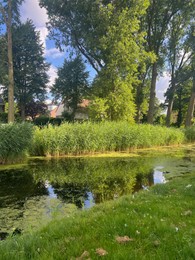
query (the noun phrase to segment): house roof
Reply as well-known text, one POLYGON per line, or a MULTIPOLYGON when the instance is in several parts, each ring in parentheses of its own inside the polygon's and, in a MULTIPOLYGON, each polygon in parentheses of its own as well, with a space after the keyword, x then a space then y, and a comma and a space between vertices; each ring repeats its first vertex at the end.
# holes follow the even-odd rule
POLYGON ((83 101, 77 106, 80 107, 85 108, 89 106, 90 100, 86 99, 81 100, 83 101))

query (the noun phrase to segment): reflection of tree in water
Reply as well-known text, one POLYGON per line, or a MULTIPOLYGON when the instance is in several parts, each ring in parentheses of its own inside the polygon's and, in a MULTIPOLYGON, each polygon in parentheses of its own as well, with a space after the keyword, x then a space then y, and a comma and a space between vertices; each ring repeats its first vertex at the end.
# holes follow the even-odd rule
POLYGON ((87 191, 92 192, 96 203, 115 198, 125 194, 130 194, 135 190, 141 189, 143 184, 151 181, 147 179, 147 175, 151 173, 151 161, 147 159, 137 158, 91 158, 89 159, 78 158, 74 159, 68 159, 45 161, 41 168, 33 172, 34 179, 40 180, 40 176, 51 183, 54 184, 55 192, 65 203, 74 203, 81 208, 87 196, 87 191), (143 181, 144 177, 146 181, 143 181), (139 175, 139 177, 135 176, 139 175))
POLYGON ((136 183, 134 187, 134 192, 136 192, 142 189, 144 188, 142 187, 148 187, 153 185, 154 183, 153 171, 151 170, 150 174, 149 174, 146 176, 145 176, 142 174, 140 174, 136 175, 136 183))
POLYGON ((27 198, 34 196, 48 195, 48 191, 45 187, 43 182, 35 182, 34 178, 33 177, 28 170, 10 170, 6 171, 0 171, 0 207, 2 207, 7 206, 11 204, 15 204, 15 206, 20 208, 23 204, 27 198))
POLYGON ((51 183, 54 189, 54 193, 58 196, 56 197, 60 198, 64 203, 69 204, 74 204, 79 208, 83 208, 84 202, 88 197, 87 190, 87 189, 81 185, 72 183, 56 184, 51 183))
POLYGON ((33 178, 29 171, 25 169, 21 170, 10 170, 0 171, 0 232, 2 233, 6 230, 13 230, 13 226, 15 228, 20 228, 18 225, 24 217, 24 213, 26 209, 26 203, 30 198, 39 197, 44 195, 48 195, 48 191, 45 187, 43 182, 36 183, 33 178))
POLYGON ((34 227, 39 220, 41 216, 46 218, 55 213, 58 208, 63 212, 63 204, 67 211, 68 204, 74 204, 79 208, 83 208, 85 200, 92 200, 88 196, 90 191, 92 193, 96 203, 116 198, 124 194, 129 194, 133 192, 137 186, 141 187, 143 183, 151 182, 151 174, 148 181, 147 175, 151 173, 151 160, 144 159, 140 158, 94 158, 86 159, 86 158, 50 160, 42 160, 30 161, 29 166, 19 170, 0 171, 0 232, 6 232, 14 227, 19 228, 24 227, 25 230, 26 225, 34 227), (45 185, 49 182, 49 186, 45 185), (48 197, 53 194, 53 197, 48 197))

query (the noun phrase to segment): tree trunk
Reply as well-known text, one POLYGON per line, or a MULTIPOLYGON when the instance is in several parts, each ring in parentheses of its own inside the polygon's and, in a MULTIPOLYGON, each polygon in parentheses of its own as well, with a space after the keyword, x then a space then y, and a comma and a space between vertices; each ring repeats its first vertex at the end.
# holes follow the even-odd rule
POLYGON ((171 119, 172 112, 174 100, 175 89, 176 89, 175 79, 173 77, 172 82, 171 93, 170 98, 168 104, 167 114, 166 119, 166 126, 169 127, 170 127, 171 119))
POLYGON ((191 126, 194 113, 195 99, 195 76, 193 73, 193 83, 191 95, 190 100, 188 107, 188 108, 186 119, 185 126, 187 127, 191 126))
POLYGON ((169 101, 168 106, 166 120, 166 126, 169 127, 170 127, 171 121, 171 117, 172 113, 173 103, 174 99, 173 96, 172 96, 169 101))
POLYGON ((141 110, 141 104, 137 104, 137 108, 135 120, 137 124, 140 124, 141 110))
POLYGON ((25 116, 25 107, 22 103, 22 105, 20 105, 21 113, 21 117, 22 121, 25 121, 26 117, 25 116))
POLYGON ((9 81, 8 90, 8 123, 14 122, 14 85, 13 66, 13 62, 12 43, 12 33, 11 29, 12 23, 12 9, 11 0, 9 0, 8 3, 8 13, 7 26, 8 44, 8 77, 9 81))
POLYGON ((157 64, 156 61, 153 65, 152 72, 152 77, 150 93, 149 108, 148 112, 147 121, 149 124, 153 124, 155 103, 156 92, 156 88, 157 72, 157 64))
POLYGON ((179 127, 180 127, 182 123, 183 119, 182 112, 182 96, 183 92, 182 94, 182 88, 180 88, 178 95, 178 110, 177 123, 176 123, 178 128, 179 127))
POLYGON ((137 107, 136 114, 135 120, 138 125, 140 123, 141 111, 141 105, 143 101, 142 85, 140 84, 139 84, 136 90, 137 90, 136 93, 136 101, 135 99, 136 103, 136 109, 137 107))

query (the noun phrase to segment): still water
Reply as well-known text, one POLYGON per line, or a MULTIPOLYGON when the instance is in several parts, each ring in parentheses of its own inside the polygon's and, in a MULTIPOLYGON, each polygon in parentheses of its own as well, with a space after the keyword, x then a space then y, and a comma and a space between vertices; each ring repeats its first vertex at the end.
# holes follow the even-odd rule
POLYGON ((21 231, 22 233, 27 232, 47 223, 54 218, 59 218, 70 214, 79 209, 87 209, 98 203, 115 199, 125 194, 130 194, 158 183, 164 183, 170 178, 187 173, 195 169, 195 164, 194 149, 190 149, 169 153, 162 153, 155 155, 151 152, 139 153, 132 157, 108 158, 77 158, 55 159, 39 159, 29 160, 27 165, 18 169, 0 170, 0 239, 3 239, 8 233, 12 234, 15 229, 21 231))

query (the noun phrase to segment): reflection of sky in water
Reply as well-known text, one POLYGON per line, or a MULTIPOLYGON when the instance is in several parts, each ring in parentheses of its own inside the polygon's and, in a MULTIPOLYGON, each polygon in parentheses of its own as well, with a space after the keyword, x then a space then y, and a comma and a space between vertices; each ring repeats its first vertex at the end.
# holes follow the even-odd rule
POLYGON ((46 181, 45 184, 46 189, 47 188, 49 195, 50 198, 57 198, 57 196, 54 192, 54 190, 52 186, 50 185, 49 181, 46 181))
POLYGON ((88 198, 88 199, 84 201, 84 207, 85 209, 90 208, 95 205, 93 195, 91 192, 87 192, 88 198))
POLYGON ((154 168, 154 172, 153 176, 154 180, 154 184, 157 184, 166 183, 166 181, 164 175, 162 171, 163 167, 161 166, 157 166, 159 167, 154 168))

